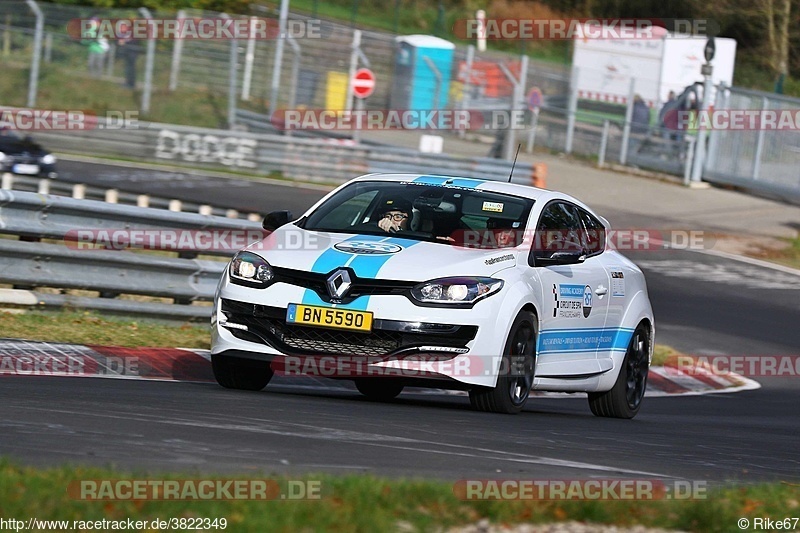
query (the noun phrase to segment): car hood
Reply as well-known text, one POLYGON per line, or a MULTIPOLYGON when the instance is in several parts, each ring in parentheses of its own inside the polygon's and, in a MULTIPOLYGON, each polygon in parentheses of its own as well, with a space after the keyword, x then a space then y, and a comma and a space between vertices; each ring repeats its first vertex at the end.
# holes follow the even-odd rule
POLYGON ((491 276, 499 271, 516 265, 518 250, 510 248, 489 250, 471 249, 445 244, 386 236, 331 233, 305 230, 290 224, 278 229, 261 241, 252 244, 246 249, 263 257, 274 266, 326 274, 338 267, 350 266, 358 277, 377 279, 420 281, 453 276, 491 276))

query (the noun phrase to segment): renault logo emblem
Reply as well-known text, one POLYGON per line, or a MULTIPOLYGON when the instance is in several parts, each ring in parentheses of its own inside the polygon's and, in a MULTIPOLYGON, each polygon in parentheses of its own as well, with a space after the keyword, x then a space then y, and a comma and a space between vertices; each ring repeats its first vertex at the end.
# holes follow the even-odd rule
POLYGON ((327 279, 326 284, 328 293, 332 299, 333 298, 339 299, 343 297, 349 289, 352 283, 350 275, 347 270, 340 269, 332 273, 327 279))

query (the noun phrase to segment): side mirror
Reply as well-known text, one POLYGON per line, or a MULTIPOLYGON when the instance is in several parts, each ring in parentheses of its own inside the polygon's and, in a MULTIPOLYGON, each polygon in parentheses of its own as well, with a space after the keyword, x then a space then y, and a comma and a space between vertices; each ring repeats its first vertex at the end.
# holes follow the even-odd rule
POLYGON ((584 263, 586 258, 585 251, 576 250, 574 251, 560 251, 552 253, 549 257, 545 256, 539 256, 535 257, 535 266, 570 265, 584 263))
POLYGON ((264 219, 262 225, 263 229, 269 231, 273 231, 282 226, 290 222, 292 215, 290 211, 286 210, 282 210, 280 211, 275 211, 268 214, 264 219))

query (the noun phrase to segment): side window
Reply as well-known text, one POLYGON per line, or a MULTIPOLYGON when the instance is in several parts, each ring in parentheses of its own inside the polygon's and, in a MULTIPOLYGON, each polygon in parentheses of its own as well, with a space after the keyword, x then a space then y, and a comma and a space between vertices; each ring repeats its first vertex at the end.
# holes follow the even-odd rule
POLYGON ((584 232, 584 246, 590 255, 595 255, 603 252, 605 247, 606 231, 602 223, 595 217, 583 209, 578 208, 579 215, 583 224, 584 232))
POLYGON ((564 202, 553 202, 545 207, 537 226, 532 250, 529 259, 529 264, 534 264, 537 258, 551 258, 554 252, 583 251, 585 247, 582 236, 584 232, 582 223, 575 206, 564 202))

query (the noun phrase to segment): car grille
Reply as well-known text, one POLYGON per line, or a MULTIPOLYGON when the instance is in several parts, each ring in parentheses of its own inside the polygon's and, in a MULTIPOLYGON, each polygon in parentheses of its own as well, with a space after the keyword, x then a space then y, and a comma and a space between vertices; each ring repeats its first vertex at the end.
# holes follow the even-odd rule
MULTIPOLYGON (((352 270, 348 268, 351 277, 352 283, 346 295, 342 297, 338 303, 348 304, 361 296, 386 295, 404 295, 419 282, 367 279, 359 278, 352 270)), ((326 289, 326 281, 330 274, 322 274, 291 269, 283 267, 273 267, 275 277, 273 282, 281 282, 313 290, 324 302, 331 303, 331 298, 326 289)))
POLYGON ((376 321, 376 325, 370 333, 292 325, 287 325, 285 321, 286 309, 258 305, 223 299, 222 310, 230 322, 246 325, 249 330, 228 329, 235 337, 252 342, 266 343, 289 355, 317 355, 321 354, 367 356, 387 356, 399 351, 421 346, 437 346, 463 348, 476 336, 478 327, 474 326, 431 325, 432 331, 397 331, 404 323, 396 321, 376 321), (435 332, 437 328, 446 332, 435 332))

